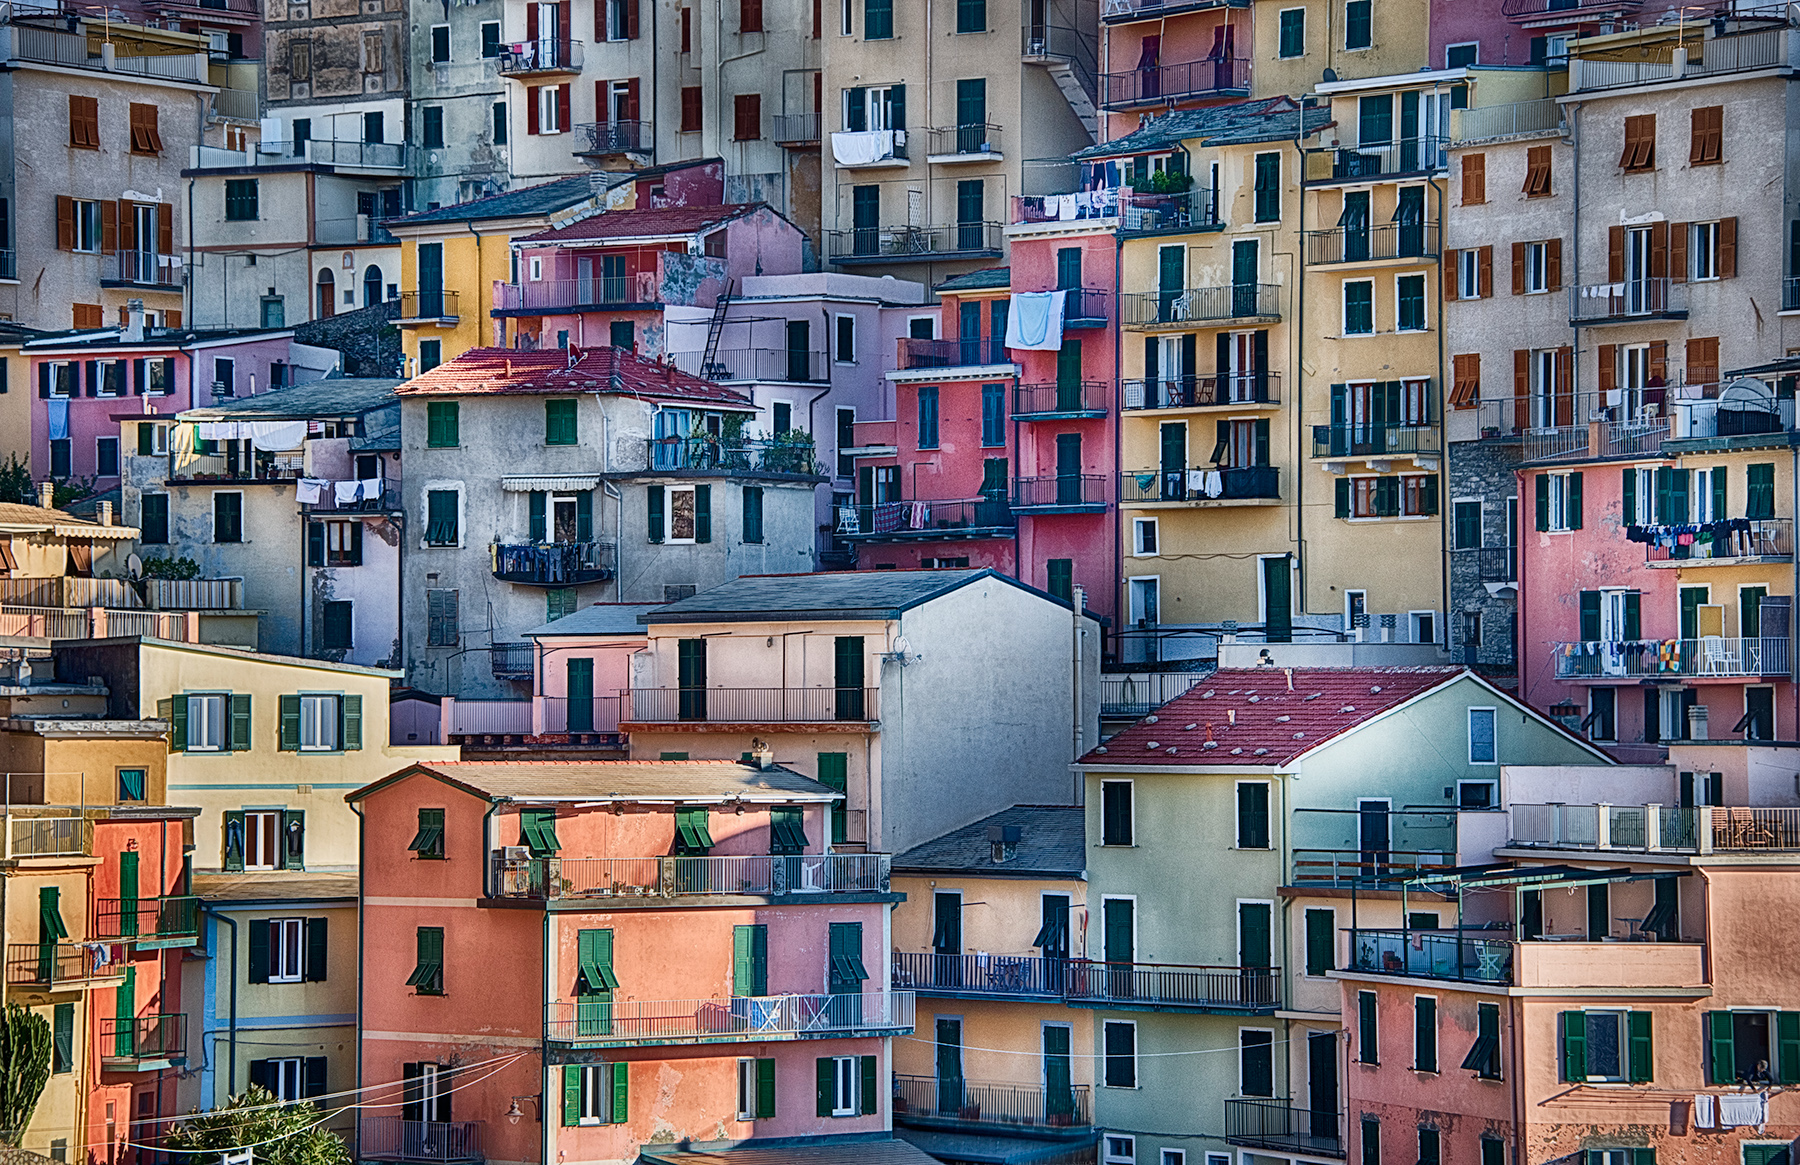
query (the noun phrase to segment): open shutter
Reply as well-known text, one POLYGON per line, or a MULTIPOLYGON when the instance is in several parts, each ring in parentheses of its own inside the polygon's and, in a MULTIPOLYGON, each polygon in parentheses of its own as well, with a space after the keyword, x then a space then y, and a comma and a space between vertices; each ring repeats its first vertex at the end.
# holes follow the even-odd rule
POLYGON ((1733 217, 1719 219, 1718 228, 1718 274, 1720 278, 1731 278, 1736 276, 1737 252, 1737 219, 1733 217))
POLYGON ((1714 468, 1710 475, 1712 519, 1716 521, 1724 519, 1727 515, 1728 505, 1727 487, 1728 467, 1720 466, 1714 468))
MULTIPOLYGON (((1459 297, 1461 282, 1460 274, 1461 250, 1445 249, 1443 256, 1443 268, 1446 274, 1443 284, 1443 299, 1447 302, 1456 301, 1459 297)), ((1221 332, 1220 339, 1222 348, 1228 337, 1221 332)), ((1218 367, 1225 367, 1222 362, 1218 367)))
MULTIPOLYGON (((540 133, 539 118, 539 87, 527 86, 525 91, 526 101, 527 131, 528 135, 536 135, 540 133)), ((527 13, 534 12, 535 4, 527 4, 527 13)))
POLYGON ((229 701, 231 716, 230 751, 248 751, 252 748, 251 727, 251 717, 252 697, 247 694, 242 695, 232 694, 229 701))
POLYGON ((1582 529, 1582 472, 1578 471, 1567 475, 1567 503, 1566 528, 1573 530, 1582 529))
POLYGON ((531 491, 528 496, 529 500, 529 539, 534 543, 541 543, 547 541, 547 494, 542 491, 531 491))
POLYGON ((278 750, 283 751, 298 751, 301 743, 301 699, 299 695, 284 694, 279 697, 279 729, 278 750))
POLYGON ((1624 278, 1624 227, 1619 225, 1609 226, 1608 239, 1608 282, 1621 282, 1624 278))
MULTIPOLYGON (((308 522, 308 543, 307 561, 309 566, 318 567, 325 565, 325 531, 324 522, 308 522)), ((148 425, 139 425, 140 434, 149 429, 148 425)))
POLYGON ((57 249, 68 251, 73 250, 75 238, 74 207, 72 196, 57 195, 55 200, 57 221, 57 249))
POLYGON ((1547 290, 1553 292, 1562 290, 1562 264, 1561 241, 1558 237, 1545 241, 1546 258, 1545 262, 1547 290))
POLYGON ((563 1066, 563 1089, 562 1126, 567 1127, 577 1126, 580 1121, 581 1080, 582 1066, 577 1064, 568 1064, 563 1066))
POLYGON ((224 828, 222 869, 228 872, 238 872, 244 870, 245 814, 240 810, 224 812, 224 828))
POLYGON ((577 540, 581 542, 587 542, 592 540, 592 491, 583 491, 576 494, 577 508, 577 540))
POLYGON ((1535 529, 1542 532, 1549 530, 1549 495, 1548 474, 1540 473, 1535 476, 1535 529))
POLYGON ((816 1116, 821 1117, 828 1117, 832 1116, 835 1067, 834 1058, 822 1057, 816 1060, 816 1116))
POLYGON ((711 518, 711 485, 702 484, 695 486, 695 543, 709 543, 712 537, 711 518))
POLYGON ((306 982, 326 982, 328 954, 328 918, 307 918, 304 925, 306 946, 304 976, 306 982))
POLYGON ((639 0, 625 0, 625 39, 632 40, 638 39, 640 35, 639 0))
POLYGON ((156 207, 157 229, 157 253, 161 255, 173 255, 173 206, 168 203, 160 203, 156 207))
POLYGON ((628 1118, 628 1062, 617 1062, 610 1065, 611 1078, 610 1083, 611 1119, 613 1123, 624 1123, 628 1118))
POLYGON ((1601 622, 1601 593, 1596 590, 1584 590, 1579 593, 1579 637, 1582 642, 1593 642, 1600 640, 1601 622))
POLYGON ((1707 1017, 1709 1048, 1709 1082, 1716 1084, 1733 1084, 1736 1079, 1734 1041, 1732 1015, 1730 1011, 1710 1011, 1707 1017))
POLYGON ((340 746, 343 751, 360 751, 363 745, 362 708, 362 695, 346 695, 341 698, 340 705, 341 720, 340 729, 340 746))
POLYGON ((1526 252, 1526 242, 1514 242, 1512 246, 1511 259, 1512 294, 1516 296, 1525 294, 1526 252))
POLYGON ((775 1116, 775 1060, 768 1058, 756 1059, 756 1101, 755 1114, 758 1119, 767 1119, 775 1116))
POLYGON ((284 869, 304 869, 305 843, 305 814, 303 810, 282 810, 279 817, 281 835, 278 839, 279 858, 278 867, 284 869))
POLYGON ((302 1099, 316 1098, 324 1095, 327 1089, 327 1061, 324 1056, 303 1058, 302 1067, 302 1099))
POLYGON ((1684 222, 1671 223, 1669 230, 1670 247, 1669 264, 1671 281, 1675 283, 1686 282, 1688 274, 1688 243, 1691 232, 1691 224, 1684 222))
POLYGON ((1627 466, 1622 471, 1622 492, 1621 523, 1628 526, 1637 524, 1637 480, 1638 472, 1635 467, 1627 466))
POLYGON ((1632 1011, 1627 1013, 1628 1054, 1627 1058, 1628 1080, 1633 1083, 1649 1082, 1653 1077, 1652 1013, 1645 1011, 1632 1011))
POLYGON ((859 1056, 860 1087, 859 1091, 860 1105, 860 1112, 865 1115, 872 1115, 878 1112, 879 1093, 877 1071, 878 1063, 876 1055, 859 1056))
POLYGON ((1585 1029, 1585 1013, 1581 1011, 1565 1011, 1561 1013, 1562 1027, 1562 1068, 1561 1081, 1582 1082, 1587 1078, 1585 1029))
POLYGON ((1776 1017, 1776 1054, 1775 1058, 1776 1078, 1779 1083, 1786 1084, 1800 1083, 1800 1012, 1779 1012, 1776 1017))
POLYGON ((1338 478, 1335 483, 1335 499, 1334 516, 1341 519, 1350 517, 1351 502, 1350 501, 1352 484, 1348 478, 1338 478))
POLYGON ((1637 640, 1641 638, 1641 593, 1636 591, 1627 591, 1624 596, 1624 639, 1629 640, 1637 640))
POLYGON ((249 933, 249 971, 248 980, 252 983, 268 983, 270 974, 270 924, 268 920, 251 920, 248 925, 249 933))
POLYGON ((558 132, 568 133, 571 128, 571 85, 564 84, 555 88, 558 113, 558 132))
POLYGON ((661 485, 650 485, 646 487, 648 541, 652 543, 660 543, 664 541, 665 520, 665 490, 661 485))

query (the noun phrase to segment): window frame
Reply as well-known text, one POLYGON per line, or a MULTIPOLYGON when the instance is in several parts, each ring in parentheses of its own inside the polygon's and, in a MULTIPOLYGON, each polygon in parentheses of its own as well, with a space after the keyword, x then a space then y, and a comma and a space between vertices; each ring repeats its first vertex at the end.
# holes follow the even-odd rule
POLYGON ((1373 336, 1379 334, 1375 310, 1375 281, 1371 278, 1356 278, 1342 280, 1340 332, 1341 338, 1373 336), (1367 288, 1368 331, 1351 331, 1350 326, 1351 300, 1350 292, 1353 287, 1367 288))
POLYGON ((1306 56, 1306 7, 1290 7, 1279 10, 1277 14, 1277 60, 1296 60, 1306 56), (1289 16, 1298 13, 1299 33, 1298 41, 1299 51, 1292 53, 1286 52, 1286 23, 1289 16))
POLYGON ((230 751, 230 694, 225 692, 178 693, 174 698, 186 700, 187 725, 184 752, 222 753, 230 751), (209 734, 216 736, 216 743, 197 742, 196 722, 213 731, 209 734), (195 714, 196 707, 206 709, 208 713, 198 718, 195 714), (217 715, 211 713, 216 701, 217 715))
POLYGON ((1427 293, 1427 277, 1422 273, 1397 274, 1394 281, 1395 313, 1395 332, 1400 333, 1416 333, 1429 331, 1431 326, 1429 311, 1429 297, 1427 293), (1407 299, 1404 285, 1409 285, 1417 281, 1418 292, 1416 306, 1418 315, 1416 323, 1409 324, 1406 319, 1407 299))
POLYGON ((1486 767, 1498 765, 1498 741, 1497 737, 1498 717, 1498 710, 1496 706, 1471 706, 1466 709, 1467 753, 1469 765, 1486 767), (1488 739, 1490 755, 1487 759, 1478 759, 1476 752, 1476 739, 1475 728, 1478 713, 1485 713, 1488 723, 1489 734, 1488 739))
POLYGON ((1141 1075, 1138 1070, 1138 1057, 1137 1022, 1130 1020, 1109 1020, 1102 1020, 1101 1087, 1136 1090, 1141 1088, 1141 1075), (1130 1033, 1131 1047, 1129 1056, 1115 1055, 1109 1051, 1109 1032, 1115 1028, 1128 1029, 1130 1033), (1122 1061, 1130 1076, 1130 1083, 1113 1083, 1112 1070, 1114 1061, 1122 1061))
POLYGON ((860 1094, 861 1080, 859 1056, 830 1056, 833 1067, 833 1081, 830 1116, 834 1118, 861 1116, 860 1094))
POLYGON ((1133 517, 1133 557, 1158 557, 1160 542, 1159 519, 1155 517, 1133 517), (1144 537, 1146 531, 1149 535, 1148 540, 1144 537))
POLYGON ((1129 778, 1113 779, 1104 777, 1100 783, 1100 811, 1101 817, 1100 846, 1108 848, 1134 848, 1136 844, 1135 815, 1135 782, 1129 778), (1107 830, 1108 814, 1107 790, 1109 786, 1121 786, 1126 790, 1125 837, 1123 841, 1109 841, 1108 837, 1117 836, 1107 830))
MULTIPOLYGON (((305 981, 306 967, 306 919, 302 917, 281 917, 268 919, 269 951, 269 976, 267 981, 272 984, 300 983, 305 981)), ((246 852, 250 830, 246 827, 246 852)), ((246 869, 251 868, 246 860, 246 869)))
MULTIPOLYGON (((267 809, 245 809, 243 813, 244 827, 243 870, 247 872, 256 871, 271 871, 283 868, 282 855, 281 819, 284 811, 267 809), (272 838, 270 853, 266 855, 261 852, 264 832, 261 826, 264 821, 271 822, 272 828, 269 834, 272 838), (259 858, 265 857, 269 859, 266 863, 251 861, 253 850, 259 858)), ((192 717, 190 712, 190 734, 192 723, 192 717)))
POLYGON ((303 753, 329 753, 343 751, 342 730, 342 696, 334 693, 301 693, 298 698, 300 702, 299 751, 303 753), (312 743, 308 743, 309 728, 312 733, 312 743))

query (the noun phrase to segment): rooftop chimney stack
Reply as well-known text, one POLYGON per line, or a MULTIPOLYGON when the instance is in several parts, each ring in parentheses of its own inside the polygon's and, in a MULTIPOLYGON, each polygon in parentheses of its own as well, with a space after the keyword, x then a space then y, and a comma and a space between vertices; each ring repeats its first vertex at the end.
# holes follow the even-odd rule
POLYGON ((50 481, 44 481, 39 484, 39 503, 42 508, 54 508, 54 483, 50 481))
POLYGON ((109 527, 113 525, 113 506, 111 501, 100 501, 98 505, 98 519, 100 526, 109 527))
POLYGON ((127 324, 121 335, 121 340, 128 343, 142 342, 146 337, 146 316, 142 298, 132 298, 127 301, 127 324))

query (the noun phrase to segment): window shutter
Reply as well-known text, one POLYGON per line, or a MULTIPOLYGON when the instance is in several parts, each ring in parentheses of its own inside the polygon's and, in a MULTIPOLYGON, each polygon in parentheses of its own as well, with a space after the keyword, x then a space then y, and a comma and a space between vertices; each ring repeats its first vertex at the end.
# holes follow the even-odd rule
POLYGON ((342 751, 359 751, 363 748, 362 713, 362 696, 353 694, 341 697, 340 704, 340 747, 342 751))
POLYGON ((244 838, 245 816, 242 810, 224 812, 222 847, 222 869, 228 872, 242 871, 244 867, 244 838))
POLYGON ((639 39, 640 34, 639 9, 639 0, 625 0, 625 38, 629 40, 639 39))
POLYGON ((1335 483, 1335 505, 1334 516, 1338 518, 1348 518, 1350 514, 1350 500, 1352 483, 1346 478, 1339 478, 1335 483))
POLYGON ((612 1123, 624 1123, 628 1118, 628 1062, 617 1062, 610 1065, 611 1080, 610 1085, 611 1119, 612 1123))
POLYGON ((569 132, 571 128, 571 85, 564 84, 555 88, 558 113, 558 132, 563 133, 569 132))
POLYGON ((1567 506, 1566 527, 1576 531, 1582 528, 1582 472, 1577 471, 1568 475, 1567 484, 1567 506))
POLYGON ((1487 298, 1493 296, 1493 249, 1491 245, 1485 245, 1477 249, 1477 294, 1479 298, 1487 298))
POLYGON ((1624 277, 1624 226, 1610 226, 1608 232, 1608 282, 1621 282, 1624 277))
POLYGON ((1513 242, 1512 247, 1512 294, 1516 296, 1525 294, 1526 242, 1513 242))
POLYGON ((250 920, 249 925, 249 968, 248 981, 252 983, 268 983, 270 975, 270 924, 268 920, 250 920))
MULTIPOLYGON (((157 220, 157 253, 163 255, 173 255, 173 222, 172 217, 173 207, 168 203, 162 203, 157 206, 156 216, 157 220)), ((151 109, 154 117, 155 107, 151 109)), ((160 141, 157 148, 160 150, 160 141)))
POLYGON ((648 541, 652 543, 660 543, 664 541, 665 515, 665 490, 661 485, 650 485, 646 487, 648 541))
POLYGON ((241 695, 232 694, 229 699, 231 719, 230 751, 248 751, 252 748, 251 729, 251 716, 252 698, 249 694, 241 695))
POLYGON ((834 1087, 835 1065, 834 1060, 828 1056, 816 1059, 816 1116, 821 1117, 828 1117, 832 1116, 834 1087))
MULTIPOLYGON (((56 195, 57 230, 57 248, 67 251, 73 250, 75 239, 74 206, 72 197, 64 195, 56 195)), ((48 366, 39 366, 46 369, 48 366)))
POLYGON ((1656 1165, 1656 1149, 1652 1146, 1635 1148, 1631 1149, 1632 1159, 1632 1165, 1656 1165))
POLYGON ((1637 640, 1641 638, 1641 594, 1636 591, 1627 591, 1624 596, 1624 639, 1629 640, 1637 640))
POLYGON ((580 1119, 581 1078, 582 1066, 577 1064, 568 1064, 563 1066, 563 1092, 562 1123, 564 1127, 578 1126, 580 1119))
POLYGON ((309 982, 325 982, 327 977, 328 929, 328 918, 306 918, 304 926, 306 945, 304 979, 309 982))
POLYGON ((1692 225, 1684 221, 1670 224, 1669 231, 1670 245, 1669 272, 1672 282, 1680 283, 1687 281, 1688 271, 1688 244, 1692 225))
POLYGON ((1626 1014, 1628 1041, 1628 1080, 1633 1083, 1648 1082, 1653 1078, 1652 1014, 1647 1011, 1631 1011, 1626 1014))
MULTIPOLYGON (((308 523, 308 566, 319 567, 325 565, 325 528, 322 522, 313 521, 308 523)), ((141 424, 139 428, 141 434, 149 427, 141 424)))
POLYGON ((1622 470, 1622 504, 1621 523, 1628 526, 1637 524, 1637 468, 1628 466, 1622 470))
POLYGON ((279 697, 280 711, 280 720, 278 750, 283 751, 298 751, 300 747, 301 696, 284 694, 279 697))
POLYGON ((860 1112, 865 1115, 872 1115, 878 1112, 879 1093, 877 1079, 877 1057, 872 1055, 859 1057, 860 1083, 860 1112))
MULTIPOLYGON (((1443 282, 1443 299, 1451 303, 1459 298, 1461 285, 1460 251, 1456 249, 1445 249, 1443 257, 1444 270, 1447 274, 1443 282)), ((1222 350, 1229 339, 1228 334, 1220 333, 1219 342, 1222 350)), ((1225 366, 1222 362, 1219 367, 1225 366)))
POLYGON ((1583 1082, 1586 1078, 1585 1012, 1576 1010, 1562 1012, 1562 1073, 1560 1079, 1566 1082, 1583 1082))
POLYGON ((1777 1082, 1785 1084, 1800 1083, 1800 1012, 1779 1012, 1776 1017, 1776 1048, 1775 1065, 1777 1082))
POLYGON ((576 495, 577 507, 577 540, 583 542, 592 541, 592 491, 582 491, 576 495))
POLYGON ((1424 515, 1431 516, 1437 515, 1439 511, 1439 478, 1436 474, 1426 477, 1421 487, 1421 510, 1424 515))
POLYGON ((1596 590, 1584 590, 1579 593, 1579 634, 1582 642, 1593 642, 1600 640, 1601 624, 1601 593, 1596 590))
POLYGON ((277 841, 278 851, 278 869, 304 869, 305 812, 301 810, 283 810, 279 815, 280 836, 277 841))
POLYGON ((248 1073, 250 1086, 260 1087, 273 1092, 275 1088, 275 1083, 271 1078, 270 1063, 268 1059, 250 1060, 248 1073))
POLYGON ((712 537, 711 516, 711 485, 702 484, 695 486, 695 543, 709 543, 712 537))
POLYGON ((119 204, 111 199, 99 201, 99 211, 101 231, 101 251, 105 254, 114 254, 118 249, 119 228, 118 219, 119 204))
POLYGON ((1720 278, 1732 278, 1736 276, 1737 250, 1737 220, 1734 216, 1718 220, 1718 274, 1720 278))
POLYGON ((535 543, 541 543, 547 541, 547 499, 544 491, 531 491, 528 496, 529 500, 529 540, 535 543))
POLYGON ((1726 517, 1728 508, 1728 492, 1727 487, 1728 471, 1727 467, 1719 466, 1714 468, 1710 476, 1712 519, 1716 521, 1726 517))
POLYGON ((327 1061, 325 1057, 304 1057, 302 1067, 302 1099, 316 1098, 325 1095, 327 1088, 327 1061))
MULTIPOLYGON (((539 87, 527 86, 525 103, 526 107, 527 131, 528 135, 538 135, 540 131, 539 122, 539 87)), ((535 12, 535 5, 527 5, 527 13, 535 12)), ((597 0, 602 4, 606 0, 597 0)))
POLYGON ((758 1119, 767 1119, 775 1116, 775 1060, 770 1058, 756 1059, 756 1099, 755 1114, 758 1119))
POLYGON ((1734 1039, 1732 1015, 1730 1011, 1710 1011, 1707 1018, 1709 1045, 1709 1082, 1716 1084, 1732 1084, 1736 1082, 1734 1039))

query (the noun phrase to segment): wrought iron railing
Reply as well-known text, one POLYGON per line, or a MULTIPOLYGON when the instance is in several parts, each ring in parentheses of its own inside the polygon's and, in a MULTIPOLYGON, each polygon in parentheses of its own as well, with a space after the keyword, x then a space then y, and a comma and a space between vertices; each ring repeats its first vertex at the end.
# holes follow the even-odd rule
POLYGON ((1088 961, 1071 961, 1063 996, 1071 1000, 1246 1010, 1270 1010, 1280 1005, 1281 973, 1277 967, 1212 966, 1088 961))
POLYGON ((541 38, 502 46, 496 62, 498 73, 503 76, 520 76, 548 72, 581 71, 583 58, 583 41, 558 38, 541 38))
POLYGON ((1451 928, 1437 929, 1351 929, 1350 969, 1355 971, 1449 980, 1505 984, 1511 982, 1513 941, 1510 932, 1499 938, 1488 932, 1451 928))
POLYGON ((1013 508, 1017 510, 1102 506, 1107 505, 1107 476, 1098 474, 1058 474, 1050 476, 1015 478, 1013 482, 1013 508))
POLYGON ((1516 582, 1518 577, 1516 546, 1462 548, 1453 551, 1452 566, 1459 564, 1472 564, 1479 582, 1516 582))
POLYGON ((1225 1100, 1225 1138, 1232 1142, 1305 1153, 1340 1157, 1345 1156, 1341 1114, 1334 1110, 1319 1111, 1294 1107, 1286 1100, 1246 1099, 1225 1100))
POLYGON ((745 996, 718 999, 605 1001, 597 998, 553 1001, 546 1006, 545 1038, 551 1042, 585 1046, 613 1046, 654 1043, 761 1041, 907 1032, 914 1027, 915 999, 911 991, 869 991, 860 993, 745 996))
POLYGON ((616 120, 599 122, 579 123, 574 126, 577 143, 575 154, 591 154, 648 153, 654 149, 654 122, 639 120, 616 120))
POLYGON ((1440 430, 1436 424, 1347 424, 1343 425, 1315 425, 1312 429, 1312 457, 1385 457, 1390 455, 1437 451, 1440 444, 1440 430))
POLYGON ((928 129, 928 154, 968 157, 1001 153, 1002 149, 1002 126, 991 123, 967 123, 928 129))
POLYGON ((897 340, 897 367, 903 370, 995 365, 1013 362, 1002 337, 951 339, 929 339, 902 337, 897 340))
POLYGON ((97 899, 94 926, 94 937, 105 939, 136 939, 148 941, 194 937, 198 935, 199 898, 192 896, 168 896, 126 899, 120 898, 97 899))
POLYGON ((1101 715, 1106 716, 1141 716, 1151 714, 1170 700, 1184 694, 1206 678, 1207 672, 1141 672, 1128 675, 1102 675, 1101 680, 1101 715))
POLYGON ((1128 329, 1218 321, 1279 319, 1280 315, 1280 286, 1276 284, 1240 283, 1231 285, 1150 292, 1127 293, 1121 297, 1121 321, 1128 329))
POLYGON ((798 383, 824 383, 830 379, 831 363, 828 353, 806 349, 742 348, 714 350, 709 359, 704 351, 685 351, 672 354, 672 359, 677 368, 684 372, 717 382, 738 381, 784 381, 798 383))
POLYGON ((9 985, 49 987, 81 984, 120 977, 125 973, 123 964, 112 961, 103 946, 97 950, 83 944, 63 942, 59 943, 29 944, 15 943, 7 945, 6 981, 9 985))
POLYGON ((401 319, 459 318, 459 292, 454 290, 420 291, 401 291, 401 319))
POLYGON ((146 1061, 164 1061, 183 1057, 186 1053, 186 1015, 180 1013, 141 1016, 131 1019, 101 1018, 100 1023, 101 1058, 103 1063, 130 1065, 146 1061))
POLYGON ((1425 869, 1454 866, 1456 859, 1454 852, 1362 849, 1295 849, 1291 879, 1294 884, 1348 885, 1380 880, 1389 876, 1413 874, 1425 869))
POLYGON ((822 687, 752 688, 692 687, 688 688, 634 688, 624 692, 623 721, 635 723, 727 722, 732 723, 807 723, 860 722, 878 718, 878 688, 822 687))
POLYGON ((502 311, 571 311, 583 308, 655 303, 658 298, 656 272, 648 267, 628 266, 622 274, 536 280, 510 284, 495 283, 495 309, 502 311))
POLYGON ((1690 638, 1563 642, 1551 644, 1556 678, 1657 678, 1718 676, 1723 677, 1784 677, 1790 674, 1790 641, 1786 636, 1742 638, 1705 636, 1690 638))
POLYGON ((489 647, 490 672, 497 678, 515 679, 530 678, 535 675, 535 645, 529 642, 521 643, 495 643, 489 647))
POLYGON ((1077 964, 1067 958, 897 951, 893 953, 892 985, 924 992, 945 991, 960 994, 1006 997, 1061 996, 1068 989, 1071 967, 1077 964))
POLYGON ((1682 57, 1678 62, 1670 44, 1651 59, 1573 58, 1569 63, 1569 92, 1642 85, 1775 67, 1790 63, 1787 27, 1742 32, 1716 37, 1696 37, 1682 41, 1682 57))
POLYGON ((357 1157, 365 1159, 409 1163, 479 1162, 484 1159, 481 1143, 484 1121, 434 1121, 408 1120, 400 1116, 364 1114, 358 1120, 357 1157))
POLYGON ((1392 222, 1357 227, 1345 226, 1304 232, 1306 265, 1324 265, 1377 260, 1436 258, 1439 252, 1439 228, 1436 222, 1401 223, 1392 222))
POLYGON ((841 262, 896 261, 913 261, 936 255, 976 254, 1001 251, 1003 247, 1003 225, 997 222, 973 221, 937 225, 870 227, 826 232, 827 254, 830 259, 841 262))
POLYGON ((796 854, 792 855, 672 856, 637 858, 510 858, 497 855, 493 860, 494 893, 496 897, 534 899, 660 899, 732 895, 813 895, 887 892, 890 885, 890 856, 885 854, 796 854))
POLYGON ((1120 500, 1124 502, 1197 501, 1247 499, 1279 499, 1279 467, 1265 466, 1221 469, 1208 467, 1129 471, 1122 474, 1120 500))
POLYGON ((1022 419, 1083 413, 1105 414, 1109 407, 1112 383, 1103 379, 1022 384, 1015 387, 1013 416, 1022 419))
POLYGON ((1213 193, 1210 187, 1196 186, 1183 192, 1141 192, 1128 187, 1119 192, 1120 232, 1127 234, 1211 228, 1221 226, 1213 193))
POLYGON ((1685 282, 1676 282, 1669 278, 1645 276, 1607 283, 1578 286, 1572 290, 1572 317, 1578 322, 1592 324, 1687 312, 1687 288, 1685 282))
POLYGON ((1740 519, 1748 525, 1708 529, 1702 526, 1702 531, 1710 540, 1683 545, 1676 541, 1655 541, 1646 546, 1646 562, 1681 562, 1699 565, 1711 560, 1740 560, 1745 558, 1788 559, 1793 558, 1792 520, 1787 518, 1740 519))
POLYGON ((804 434, 787 433, 774 438, 728 440, 697 433, 686 437, 660 437, 649 441, 649 469, 653 471, 706 471, 724 473, 768 473, 816 475, 822 472, 810 438, 804 434))
POLYGON ((491 570, 496 579, 521 584, 563 587, 612 578, 616 556, 616 544, 609 542, 588 541, 515 544, 494 543, 490 546, 491 570))
POLYGON ((1123 382, 1123 406, 1126 410, 1268 404, 1279 403, 1280 373, 1272 371, 1252 371, 1208 376, 1178 376, 1132 379, 1123 382))
POLYGON ((1446 139, 1422 136, 1360 145, 1342 145, 1306 151, 1305 182, 1312 183, 1354 181, 1443 170, 1447 164, 1446 139))
POLYGON ((1250 83, 1251 65, 1248 57, 1220 57, 1203 60, 1146 66, 1103 74, 1102 104, 1109 108, 1126 108, 1138 105, 1247 92, 1250 83))
POLYGON ((893 1076, 893 1116, 897 1123, 928 1122, 953 1122, 987 1126, 1005 1126, 1029 1128, 1082 1128, 1092 1124, 1089 1086, 1083 1084, 1025 1085, 968 1081, 962 1077, 893 1076))
POLYGON ((837 508, 834 532, 838 537, 915 539, 956 537, 955 531, 969 531, 973 537, 980 531, 1011 531, 1018 522, 1006 496, 971 500, 896 502, 867 505, 842 505, 837 508))

